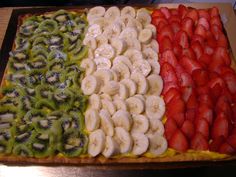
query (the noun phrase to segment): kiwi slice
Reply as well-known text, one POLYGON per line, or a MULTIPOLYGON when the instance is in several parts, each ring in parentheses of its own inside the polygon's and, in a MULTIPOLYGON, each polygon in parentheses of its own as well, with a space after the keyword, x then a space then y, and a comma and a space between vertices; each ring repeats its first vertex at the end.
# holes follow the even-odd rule
POLYGON ((0 107, 0 123, 5 123, 14 121, 17 117, 17 109, 15 107, 5 106, 4 107, 0 107))
POLYGON ((39 57, 43 59, 47 59, 48 54, 47 49, 47 48, 41 45, 36 45, 38 46, 34 46, 31 50, 31 57, 34 58, 39 57))
POLYGON ((61 136, 61 140, 58 148, 59 152, 68 157, 75 157, 79 156, 83 153, 84 153, 87 146, 88 140, 87 136, 74 129, 70 129, 61 136))
POLYGON ((35 92, 35 88, 25 87, 27 88, 24 88, 25 91, 27 95, 31 96, 35 96, 36 90, 35 92))
POLYGON ((16 145, 15 145, 12 151, 13 154, 18 156, 29 157, 33 157, 33 153, 30 148, 29 145, 22 144, 18 144, 16 145))
POLYGON ((74 61, 79 61, 87 56, 88 51, 88 47, 87 46, 83 46, 79 48, 77 48, 77 47, 73 49, 70 53, 70 59, 74 61))
POLYGON ((48 71, 46 74, 44 81, 44 83, 51 85, 57 86, 58 85, 65 80, 65 76, 64 76, 65 74, 61 72, 55 71, 48 71))
POLYGON ((39 85, 35 88, 36 98, 39 99, 51 99, 54 91, 52 86, 48 85, 49 84, 45 84, 43 85, 39 85))
POLYGON ((24 71, 26 68, 26 64, 24 62, 20 62, 14 61, 10 59, 8 67, 11 72, 24 71))
POLYGON ((20 96, 25 95, 25 94, 24 90, 14 85, 10 85, 6 86, 1 89, 1 93, 5 96, 9 98, 18 98, 20 96))
POLYGON ((16 50, 9 53, 9 54, 12 59, 16 61, 21 62, 25 61, 29 59, 28 52, 25 50, 16 50))
POLYGON ((59 23, 63 23, 69 20, 72 20, 72 16, 68 11, 64 10, 60 10, 56 12, 55 12, 52 18, 59 23))
POLYGON ((88 98, 89 97, 85 96, 82 94, 75 91, 74 92, 74 97, 72 107, 73 108, 77 110, 80 110, 81 112, 85 112, 86 108, 87 108, 88 98))
POLYGON ((24 116, 22 121, 26 123, 31 123, 37 121, 35 120, 43 119, 47 116, 46 115, 45 111, 42 110, 32 109, 31 110, 27 112, 24 116))
POLYGON ((48 69, 51 71, 60 71, 64 69, 64 62, 60 60, 51 60, 48 65, 48 69))
POLYGON ((28 111, 34 107, 35 102, 35 98, 28 95, 24 96, 23 95, 20 99, 19 104, 19 108, 22 110, 27 112, 28 111))
POLYGON ((6 77, 6 81, 7 79, 8 81, 17 85, 21 87, 23 87, 27 85, 27 78, 25 76, 26 73, 24 72, 18 72, 10 74, 9 73, 6 77))
POLYGON ((38 20, 36 18, 38 17, 35 17, 35 19, 31 18, 32 19, 28 19, 24 22, 23 26, 22 24, 19 30, 20 34, 23 34, 25 36, 31 36, 37 28, 39 25, 38 20))
POLYGON ((30 87, 34 87, 41 84, 41 82, 44 78, 44 76, 45 70, 32 70, 31 72, 30 70, 27 78, 27 86, 30 87))
POLYGON ((37 132, 48 133, 53 133, 55 135, 59 136, 61 133, 60 121, 59 120, 47 119, 40 119, 42 120, 38 120, 33 123, 33 125, 35 129, 37 132))
POLYGON ((1 99, 0 102, 0 106, 3 107, 5 106, 16 107, 19 105, 19 100, 17 99, 6 97, 5 97, 1 99))
POLYGON ((58 61, 58 60, 63 62, 67 61, 68 57, 67 59, 67 54, 66 54, 63 52, 59 50, 53 50, 49 53, 48 58, 49 61, 53 60, 56 61, 54 60, 58 61))
POLYGON ((41 109, 46 108, 50 110, 55 110, 57 107, 55 103, 54 102, 54 101, 47 99, 42 99, 38 101, 35 103, 35 108, 37 109, 41 109))
POLYGON ((33 44, 31 45, 36 46, 46 47, 48 45, 48 41, 46 37, 44 36, 37 36, 37 37, 33 39, 33 44))
POLYGON ((52 121, 57 120, 58 120, 62 118, 64 114, 64 112, 60 110, 58 111, 54 111, 48 114, 46 119, 50 120, 54 120, 52 121))
POLYGON ((34 157, 38 158, 42 158, 47 157, 54 155, 55 150, 54 147, 55 142, 56 144, 55 136, 53 134, 49 133, 43 133, 35 131, 33 132, 32 141, 30 145, 30 148, 32 151, 34 155, 34 157))
POLYGON ((46 35, 53 34, 58 29, 58 25, 56 21, 55 20, 47 19, 49 20, 45 20, 40 23, 39 26, 35 31, 36 34, 48 34, 46 35))
POLYGON ((68 52, 73 53, 77 53, 77 51, 79 51, 82 47, 82 40, 78 39, 77 40, 70 44, 69 43, 68 49, 67 47, 68 52))
POLYGON ((73 101, 73 94, 70 90, 66 89, 57 89, 53 95, 53 97, 56 103, 59 107, 60 108, 63 110, 67 110, 71 108, 73 101))
POLYGON ((32 136, 32 132, 30 130, 29 132, 25 132, 20 134, 15 135, 15 144, 28 144, 31 140, 32 136))
POLYGON ((85 124, 84 122, 84 118, 83 114, 79 111, 72 110, 68 112, 70 113, 69 114, 72 118, 72 123, 71 128, 74 128, 80 131, 81 132, 83 132, 85 124))
POLYGON ((29 63, 28 61, 28 65, 29 69, 33 70, 38 69, 44 69, 47 65, 47 64, 43 57, 42 56, 38 56, 38 57, 33 60, 32 59, 29 63))
POLYGON ((0 133, 0 154, 10 154, 12 150, 12 148, 14 144, 14 140, 13 135, 10 129, 6 129, 2 130, 1 128, 0 133))

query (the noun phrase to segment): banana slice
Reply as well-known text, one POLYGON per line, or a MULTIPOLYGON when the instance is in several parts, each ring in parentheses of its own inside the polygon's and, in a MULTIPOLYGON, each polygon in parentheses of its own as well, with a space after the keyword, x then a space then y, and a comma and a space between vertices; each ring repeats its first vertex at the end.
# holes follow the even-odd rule
POLYGON ((83 59, 81 62, 80 67, 84 69, 85 70, 85 74, 86 76, 91 75, 95 70, 96 72, 96 66, 95 62, 91 59, 87 58, 88 59, 83 59))
POLYGON ((133 80, 129 79, 123 79, 123 81, 122 79, 120 83, 125 85, 128 89, 128 95, 131 96, 135 95, 135 94, 137 90, 137 86, 135 82, 133 80))
POLYGON ((94 57, 94 53, 92 49, 90 47, 88 50, 88 58, 93 59, 94 57))
POLYGON ((120 79, 120 74, 116 71, 112 69, 109 71, 111 71, 113 76, 113 80, 118 82, 120 79))
POLYGON ((110 59, 114 57, 115 55, 115 51, 113 47, 111 45, 107 44, 102 44, 101 46, 96 49, 94 53, 95 55, 95 57, 100 57, 98 56, 104 57, 108 59, 110 59))
POLYGON ((163 87, 163 81, 160 75, 154 74, 152 74, 147 77, 149 87, 148 94, 153 95, 159 96, 161 94, 163 87))
POLYGON ((128 49, 124 54, 124 56, 128 57, 131 62, 134 63, 136 61, 143 60, 143 56, 141 52, 139 50, 133 49, 128 49))
POLYGON ((112 117, 113 122, 116 127, 122 127, 127 131, 129 131, 130 130, 132 125, 132 121, 130 113, 126 111, 122 110, 118 110, 117 113, 116 111, 112 117))
POLYGON ((107 27, 105 29, 103 33, 104 37, 105 36, 110 40, 112 40, 114 38, 118 38, 121 32, 122 28, 119 23, 113 23, 111 24, 107 27))
POLYGON ((114 58, 113 63, 113 65, 117 65, 116 64, 121 62, 125 64, 129 67, 129 70, 132 70, 132 64, 128 57, 127 57, 123 55, 118 55, 118 56, 114 58))
POLYGON ((105 12, 106 11, 104 7, 100 6, 98 6, 91 8, 89 11, 87 16, 88 20, 89 20, 96 17, 100 17, 104 16, 105 12))
POLYGON ((109 136, 113 136, 114 134, 114 127, 113 123, 111 119, 110 113, 105 109, 102 109, 99 114, 99 115, 101 119, 101 128, 104 132, 105 134, 109 136))
POLYGON ((147 136, 142 133, 132 133, 131 136, 133 140, 133 146, 132 153, 135 155, 141 155, 147 151, 149 146, 149 140, 147 136))
POLYGON ((151 48, 147 48, 142 51, 143 52, 143 56, 146 60, 150 59, 156 61, 158 61, 158 56, 157 52, 156 52, 151 48))
POLYGON ((100 82, 101 86, 104 86, 107 82, 112 80, 113 79, 113 75, 111 71, 112 70, 106 69, 100 69, 96 71, 92 74, 97 78, 98 78, 99 82, 100 82))
POLYGON ((102 104, 102 108, 108 110, 111 115, 113 115, 116 111, 116 109, 112 101, 111 101, 107 99, 103 99, 101 100, 102 104))
POLYGON ((100 36, 99 34, 96 38, 96 42, 98 47, 99 47, 104 44, 108 44, 108 38, 102 34, 100 36))
POLYGON ((151 119, 162 119, 163 116, 165 111, 165 104, 162 98, 158 96, 147 96, 146 99, 146 104, 145 102, 146 108, 146 115, 151 119))
POLYGON ((90 131, 90 132, 95 130, 99 128, 100 124, 100 118, 98 113, 96 109, 95 109, 89 108, 91 109, 87 109, 85 113, 85 125, 87 130, 90 131))
POLYGON ((137 87, 137 93, 140 94, 146 94, 148 90, 149 86, 147 80, 144 75, 138 72, 133 72, 131 75, 131 79, 136 83, 137 87))
POLYGON ((131 27, 127 27, 120 33, 119 38, 124 39, 137 39, 138 35, 138 33, 136 29, 131 27))
POLYGON ((126 102, 128 106, 129 112, 133 114, 139 114, 143 112, 145 107, 145 106, 143 101, 137 97, 129 97, 126 101, 126 102))
POLYGON ((149 121, 147 117, 143 115, 138 114, 134 114, 132 115, 133 121, 132 132, 146 133, 148 131, 149 127, 149 121))
POLYGON ((111 44, 112 46, 115 50, 116 51, 116 55, 120 55, 121 54, 126 50, 127 46, 126 42, 125 41, 125 40, 118 38, 114 38, 112 39, 111 40, 111 44))
POLYGON ((100 129, 98 129, 96 130, 89 135, 88 153, 88 154, 93 157, 94 157, 101 153, 104 149, 105 145, 105 136, 104 132, 100 129))
POLYGON ((129 15, 125 15, 121 16, 120 20, 124 23, 124 27, 126 27, 122 29, 124 30, 127 26, 127 25, 129 21, 129 20, 134 19, 129 15))
POLYGON ((136 19, 142 24, 145 26, 146 26, 146 25, 151 23, 151 17, 149 13, 143 10, 144 11, 137 11, 136 19))
POLYGON ((163 154, 167 149, 168 148, 166 139, 162 136, 156 133, 157 134, 151 135, 153 136, 148 136, 149 140, 149 147, 148 151, 155 156, 157 156, 163 154))
POLYGON ((120 9, 118 7, 114 6, 109 8, 108 8, 106 12, 105 13, 104 17, 108 20, 112 22, 113 21, 114 21, 118 18, 120 17, 120 9))
POLYGON ((98 92, 100 88, 100 84, 97 78, 91 75, 86 76, 83 80, 82 79, 81 88, 82 90, 85 95, 90 95, 94 93, 97 93, 98 92))
POLYGON ((158 61, 150 59, 147 60, 151 66, 151 71, 152 69, 151 73, 153 74, 155 74, 159 75, 160 73, 160 65, 158 61))
POLYGON ((109 24, 109 22, 103 17, 96 17, 92 19, 91 19, 87 22, 89 22, 89 26, 90 25, 96 24, 99 25, 102 31, 104 31, 104 30, 109 24))
POLYGON ((125 79, 130 77, 130 72, 129 68, 126 64, 119 62, 121 63, 117 63, 117 64, 112 66, 112 70, 114 70, 119 73, 120 77, 120 79, 125 79))
POLYGON ((148 44, 142 44, 142 50, 143 50, 147 48, 151 48, 157 53, 159 53, 159 45, 157 41, 153 39, 152 39, 150 43, 148 44))
POLYGON ((131 16, 129 17, 135 18, 136 14, 136 12, 134 8, 130 6, 125 6, 121 11, 121 17, 126 16, 131 16))
POLYGON ((141 44, 138 39, 134 38, 127 38, 126 40, 125 38, 126 45, 127 43, 127 48, 130 49, 137 49, 135 50, 141 51, 141 44))
POLYGON ((114 138, 117 143, 118 143, 120 151, 121 154, 122 152, 122 154, 130 152, 132 150, 133 142, 133 141, 130 135, 124 128, 120 127, 116 127, 115 130, 115 134, 114 138))
POLYGON ((162 135, 164 134, 164 126, 162 122, 160 120, 156 119, 149 119, 150 124, 149 129, 147 133, 148 136, 151 136, 157 133, 157 134, 162 135))
POLYGON ((116 97, 113 101, 114 105, 115 105, 117 110, 122 110, 127 111, 127 105, 125 101, 121 99, 117 98, 116 97))
POLYGON ((93 38, 95 38, 99 35, 102 34, 102 30, 100 26, 101 25, 95 24, 94 24, 90 26, 89 27, 87 31, 86 37, 89 36, 93 38))
POLYGON ((89 98, 89 104, 91 107, 92 108, 98 110, 100 110, 102 105, 101 102, 100 96, 97 94, 92 94, 89 98))
POLYGON ((109 95, 114 95, 118 93, 119 91, 119 83, 115 81, 109 81, 104 85, 103 90, 103 92, 109 95))
POLYGON ((122 32, 124 28, 125 29, 126 26, 121 17, 119 18, 118 18, 113 22, 119 24, 121 27, 122 32))
POLYGON ((102 69, 110 69, 112 64, 111 65, 111 61, 108 59, 104 57, 103 57, 99 56, 101 57, 96 57, 94 60, 94 61, 96 65, 97 70, 102 69))
POLYGON ((150 29, 152 32, 152 37, 155 38, 156 38, 156 32, 157 34, 156 29, 156 27, 152 24, 148 24, 144 27, 147 29, 150 29))
POLYGON ((133 72, 138 72, 142 73, 146 78, 148 75, 151 71, 151 67, 148 61, 144 60, 138 60, 134 62, 133 65, 133 72))
POLYGON ((149 29, 142 29, 144 30, 140 31, 139 36, 138 38, 141 43, 147 44, 151 42, 152 38, 152 31, 149 29))
POLYGON ((108 99, 106 100, 112 101, 112 97, 109 95, 105 93, 102 93, 100 96, 101 99, 108 99))
POLYGON ((129 95, 129 90, 126 86, 125 84, 120 83, 119 92, 119 97, 122 99, 126 99, 129 95))
POLYGON ((85 45, 86 45, 93 50, 95 50, 97 47, 97 43, 94 37, 88 35, 84 38, 83 43, 85 45))
POLYGON ((145 98, 144 95, 138 94, 134 95, 134 97, 136 97, 140 99, 144 102, 145 102, 145 98))
POLYGON ((143 30, 143 26, 142 25, 137 19, 132 18, 130 19, 129 20, 127 24, 127 27, 131 27, 136 29, 138 32, 139 33, 143 30))
POLYGON ((118 143, 114 140, 114 138, 110 136, 106 136, 105 147, 102 153, 106 158, 108 158, 119 153, 119 147, 118 143))

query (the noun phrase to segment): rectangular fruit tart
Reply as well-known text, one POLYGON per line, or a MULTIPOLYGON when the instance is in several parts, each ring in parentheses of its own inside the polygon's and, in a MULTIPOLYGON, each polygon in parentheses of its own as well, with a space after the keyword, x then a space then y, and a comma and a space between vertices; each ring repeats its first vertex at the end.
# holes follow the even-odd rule
POLYGON ((217 7, 206 9, 195 9, 180 5, 173 10, 163 6, 159 9, 151 8, 136 8, 129 6, 119 8, 114 6, 106 8, 99 6, 82 10, 62 10, 38 14, 28 14, 19 17, 16 36, 1 85, 0 105, 0 162, 57 163, 83 164, 134 163, 214 160, 225 160, 234 159, 236 152, 236 74, 232 66, 233 61, 230 56, 228 40, 227 40, 217 7))

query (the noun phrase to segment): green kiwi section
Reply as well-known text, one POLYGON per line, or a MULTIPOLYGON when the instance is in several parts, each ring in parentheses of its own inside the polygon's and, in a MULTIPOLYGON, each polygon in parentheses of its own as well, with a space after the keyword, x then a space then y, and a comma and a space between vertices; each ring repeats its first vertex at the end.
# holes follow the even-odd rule
POLYGON ((82 94, 80 87, 80 82, 83 75, 83 71, 79 66, 80 61, 87 56, 87 47, 82 44, 83 39, 87 28, 87 22, 84 14, 80 14, 64 10, 60 10, 55 13, 29 17, 24 22, 20 27, 16 36, 15 43, 15 50, 11 51, 7 68, 6 82, 0 92, 0 155, 12 155, 28 157, 43 158, 51 157, 60 153, 68 157, 77 157, 86 152, 88 139, 84 129, 84 112, 87 106, 87 97, 82 94))

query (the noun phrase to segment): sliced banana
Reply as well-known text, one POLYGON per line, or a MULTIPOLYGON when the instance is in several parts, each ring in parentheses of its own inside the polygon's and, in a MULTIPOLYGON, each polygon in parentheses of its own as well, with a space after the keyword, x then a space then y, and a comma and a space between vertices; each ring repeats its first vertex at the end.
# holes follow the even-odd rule
POLYGON ((143 115, 139 114, 134 114, 132 115, 133 121, 132 132, 146 133, 148 131, 149 127, 149 121, 147 117, 143 115))
POLYGON ((152 39, 150 43, 148 44, 142 44, 142 50, 143 50, 147 48, 151 48, 157 53, 159 53, 159 45, 157 41, 153 39, 152 39))
POLYGON ((139 34, 141 30, 142 32, 143 26, 137 19, 132 18, 128 21, 127 26, 127 27, 131 27, 136 29, 138 32, 139 34))
POLYGON ((112 70, 114 70, 120 75, 120 79, 125 79, 130 77, 130 72, 129 67, 125 64, 121 62, 119 63, 118 63, 112 66, 112 70))
POLYGON ((143 10, 144 11, 137 11, 136 19, 142 24, 145 26, 146 25, 151 23, 151 17, 149 13, 143 10))
POLYGON ((100 129, 98 129, 96 130, 89 135, 88 153, 88 154, 93 157, 94 157, 98 155, 104 150, 105 144, 105 135, 103 131, 100 129))
POLYGON ((135 18, 136 14, 136 12, 134 8, 130 6, 125 6, 121 11, 121 16, 129 16, 133 18, 135 18))
POLYGON ((163 116, 165 111, 165 105, 164 101, 161 97, 157 96, 155 96, 151 95, 153 96, 148 96, 147 95, 145 104, 146 106, 146 115, 151 119, 162 119, 163 116))
POLYGON ((110 40, 115 39, 113 38, 118 38, 121 32, 122 28, 119 23, 113 23, 109 25, 109 26, 104 29, 103 35, 105 36, 110 40))
POLYGON ((117 65, 116 64, 121 62, 125 64, 129 67, 129 70, 132 70, 132 64, 128 57, 127 57, 123 55, 119 55, 115 57, 113 61, 113 65, 117 65))
POLYGON ((138 60, 134 62, 133 65, 133 72, 138 72, 142 73, 145 77, 148 76, 151 71, 151 67, 148 61, 144 60, 138 60))
POLYGON ((88 50, 88 58, 93 59, 94 57, 94 52, 90 47, 88 50))
POLYGON ((108 158, 115 155, 119 153, 119 147, 118 143, 114 140, 114 138, 110 136, 106 136, 105 147, 102 153, 106 158, 108 158))
POLYGON ((128 95, 131 96, 135 95, 135 94, 137 90, 137 86, 135 82, 133 80, 129 79, 122 79, 120 83, 125 85, 128 90, 128 95))
POLYGON ((119 145, 120 153, 122 153, 122 154, 130 152, 132 150, 133 142, 133 141, 129 133, 124 128, 120 127, 116 127, 115 130, 115 134, 114 138, 115 140, 118 144, 119 145))
POLYGON ((105 35, 101 34, 102 35, 98 35, 96 38, 96 42, 98 47, 99 47, 104 44, 108 44, 108 39, 105 35))
POLYGON ((112 64, 111 65, 111 61, 108 59, 104 57, 100 57, 102 56, 94 58, 94 61, 96 65, 97 70, 102 69, 110 69, 112 64))
POLYGON ((144 110, 145 106, 143 101, 137 97, 129 97, 126 101, 126 102, 128 106, 129 112, 133 114, 141 114, 144 110))
POLYGON ((131 79, 136 83, 137 87, 137 93, 140 94, 146 94, 148 90, 149 86, 147 80, 144 75, 138 72, 133 72, 131 75, 131 79))
POLYGON ((88 58, 87 59, 83 59, 81 62, 80 67, 84 69, 85 70, 85 74, 86 76, 91 75, 95 70, 96 72, 97 66, 96 68, 96 64, 92 59, 88 58))
POLYGON ((163 87, 163 81, 160 75, 154 74, 152 74, 147 77, 147 78, 149 86, 148 94, 153 95, 159 96, 161 94, 163 87))
POLYGON ((113 47, 111 45, 107 44, 102 44, 101 46, 96 49, 94 53, 96 58, 97 57, 98 57, 102 56, 100 57, 106 57, 104 58, 110 59, 114 57, 115 55, 115 51, 113 47))
POLYGON ((131 129, 132 123, 132 119, 130 113, 126 111, 122 110, 118 110, 117 113, 116 111, 112 117, 113 122, 116 127, 122 127, 127 131, 129 131, 131 129))
POLYGON ((119 38, 124 39, 137 39, 138 35, 138 33, 136 29, 131 27, 127 27, 120 33, 119 38))
POLYGON ((143 57, 147 60, 152 59, 150 60, 158 61, 158 55, 156 51, 151 48, 146 48, 142 51, 143 53, 143 57))
POLYGON ((97 78, 91 75, 86 76, 83 80, 82 79, 81 88, 82 90, 85 95, 90 95, 94 93, 97 93, 98 92, 100 88, 100 84, 97 78))
POLYGON ((157 34, 156 29, 156 27, 152 24, 148 24, 144 27, 147 29, 150 29, 152 32, 152 37, 155 38, 156 38, 156 32, 157 34))
POLYGON ((129 15, 122 15, 120 19, 124 24, 125 28, 122 29, 124 30, 126 28, 129 21, 129 20, 134 19, 129 15))
POLYGON ((94 37, 88 35, 84 38, 83 43, 85 45, 86 45, 93 50, 95 50, 97 47, 97 43, 94 37))
POLYGON ((152 74, 156 74, 159 75, 160 73, 160 65, 158 61, 150 59, 147 60, 151 66, 151 72, 152 74))
POLYGON ((168 148, 166 139, 162 136, 156 133, 157 134, 151 135, 153 136, 148 136, 149 140, 149 147, 148 151, 155 156, 157 156, 163 154, 167 149, 168 148))
POLYGON ((133 146, 132 153, 135 155, 141 155, 147 151, 149 146, 149 140, 147 136, 145 134, 141 133, 132 133, 131 136, 133 140, 133 146))
POLYGON ((136 97, 140 99, 144 102, 145 102, 145 98, 144 95, 140 94, 137 94, 133 96, 136 97))
POLYGON ((113 102, 107 99, 103 99, 101 100, 102 104, 102 108, 108 110, 111 115, 112 115, 116 112, 116 108, 113 103, 113 102))
POLYGON ((99 128, 100 124, 100 117, 97 110, 95 109, 89 108, 91 109, 87 109, 85 113, 85 125, 87 130, 90 131, 90 132, 95 130, 99 128))
POLYGON ((91 8, 88 13, 87 17, 90 22, 90 19, 97 17, 101 17, 104 16, 105 12, 106 11, 104 7, 100 6, 96 6, 96 7, 91 8))
POLYGON ((115 70, 112 69, 110 70, 113 76, 113 80, 116 81, 120 81, 120 73, 119 73, 115 70))
POLYGON ((103 92, 109 95, 114 95, 118 93, 119 91, 119 86, 120 86, 118 82, 114 81, 109 81, 104 85, 103 90, 103 92))
POLYGON ((117 98, 116 97, 113 101, 114 105, 115 105, 117 110, 122 110, 127 111, 127 105, 125 101, 121 99, 117 98))
POLYGON ((149 129, 147 133, 148 136, 151 136, 157 133, 157 134, 162 135, 164 134, 164 126, 162 122, 160 120, 156 119, 149 119, 150 124, 149 129))
POLYGON ((126 42, 125 41, 125 40, 118 38, 114 38, 112 39, 111 40, 111 44, 112 46, 115 50, 116 51, 116 55, 120 55, 121 54, 126 50, 127 46, 126 42))
POLYGON ((100 98, 103 99, 108 99, 106 100, 112 101, 112 97, 109 95, 105 93, 101 93, 103 94, 100 94, 100 98))
POLYGON ((102 109, 99 114, 99 115, 101 119, 101 128, 104 132, 105 134, 109 136, 113 136, 114 134, 114 129, 113 120, 112 122, 110 114, 106 109, 102 109))
POLYGON ((102 34, 102 30, 100 26, 101 25, 95 24, 94 24, 90 26, 89 27, 87 31, 86 37, 89 36, 95 38, 99 35, 102 34))
POLYGON ((106 12, 105 13, 104 17, 108 20, 112 22, 113 21, 114 21, 118 18, 120 17, 120 9, 118 7, 114 6, 109 8, 108 8, 106 12))
POLYGON ((89 98, 89 104, 91 107, 92 108, 98 110, 100 110, 102 105, 101 102, 100 96, 97 94, 92 94, 89 98))
POLYGON ((125 86, 127 85, 120 83, 119 92, 119 97, 122 99, 126 99, 129 95, 129 91, 128 87, 125 86))
POLYGON ((152 31, 151 30, 146 28, 146 29, 141 30, 139 34, 138 38, 141 43, 147 44, 151 42, 152 38, 152 31))
POLYGON ((101 69, 96 71, 92 74, 97 78, 98 78, 99 82, 100 82, 101 86, 104 86, 107 82, 112 80, 113 79, 113 75, 111 71, 112 70, 106 69, 101 69))
POLYGON ((139 40, 135 38, 131 39, 133 38, 129 38, 125 40, 127 44, 127 48, 130 49, 135 49, 139 51, 141 51, 141 44, 139 40))
POLYGON ((124 56, 128 57, 131 62, 134 63, 136 61, 143 60, 143 56, 141 51, 134 49, 128 49, 124 54, 124 56))
POLYGON ((96 17, 93 19, 89 20, 89 25, 91 25, 95 24, 99 25, 102 31, 104 31, 104 30, 109 24, 109 22, 103 17, 96 17))

